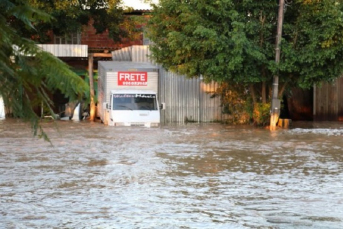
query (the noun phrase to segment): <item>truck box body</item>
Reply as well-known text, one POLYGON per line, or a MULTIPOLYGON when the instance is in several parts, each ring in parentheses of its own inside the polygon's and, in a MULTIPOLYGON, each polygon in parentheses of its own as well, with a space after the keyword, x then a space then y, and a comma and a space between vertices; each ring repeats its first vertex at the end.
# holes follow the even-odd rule
POLYGON ((145 126, 158 126, 160 123, 160 116, 159 105, 157 100, 158 84, 158 68, 150 63, 141 63, 118 61, 99 61, 98 70, 99 68, 98 89, 98 114, 102 122, 108 125, 114 126, 121 125, 130 126, 134 125, 145 126))

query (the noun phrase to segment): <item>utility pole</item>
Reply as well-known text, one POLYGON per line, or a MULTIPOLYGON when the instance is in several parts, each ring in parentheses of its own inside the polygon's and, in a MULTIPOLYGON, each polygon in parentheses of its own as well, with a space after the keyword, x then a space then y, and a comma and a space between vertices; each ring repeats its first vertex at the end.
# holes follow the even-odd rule
MULTIPOLYGON (((276 125, 278 121, 280 113, 280 101, 278 97, 279 76, 279 75, 278 71, 277 73, 273 78, 272 97, 271 108, 270 129, 270 130, 274 130, 276 129, 276 125)), ((280 59, 280 51, 281 53, 280 46, 282 36, 282 32, 284 13, 284 9, 285 1, 283 0, 279 0, 278 21, 277 27, 276 46, 276 52, 275 59, 276 65, 279 65, 280 59)))

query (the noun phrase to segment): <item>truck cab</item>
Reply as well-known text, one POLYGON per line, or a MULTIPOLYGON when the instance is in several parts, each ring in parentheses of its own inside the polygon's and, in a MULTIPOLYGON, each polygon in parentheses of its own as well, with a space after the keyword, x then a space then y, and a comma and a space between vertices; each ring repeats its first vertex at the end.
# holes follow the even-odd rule
POLYGON ((110 97, 110 104, 105 104, 106 110, 106 114, 109 126, 134 126, 157 127, 160 125, 160 107, 157 99, 157 95, 155 91, 119 90, 111 90, 110 97))

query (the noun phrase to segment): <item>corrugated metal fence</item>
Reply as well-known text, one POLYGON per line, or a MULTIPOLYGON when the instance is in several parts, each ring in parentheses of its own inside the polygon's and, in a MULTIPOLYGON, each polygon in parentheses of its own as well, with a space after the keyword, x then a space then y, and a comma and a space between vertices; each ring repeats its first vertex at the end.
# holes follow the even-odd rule
MULTIPOLYGON (((184 76, 169 72, 160 66, 159 67, 159 103, 166 103, 166 109, 161 112, 161 123, 172 123, 177 122, 181 123, 186 122, 208 122, 221 121, 223 117, 220 104, 220 99, 218 96, 213 98, 213 94, 218 86, 215 82, 205 83, 199 78, 195 78, 189 79, 184 76)), ((137 45, 112 52, 112 57, 114 61, 122 61, 145 62, 151 62, 149 58, 150 51, 148 46, 139 46, 137 45)))
POLYGON ((313 113, 315 121, 343 121, 343 77, 341 77, 336 79, 333 83, 322 83, 321 87, 315 86, 314 89, 314 96, 313 113))

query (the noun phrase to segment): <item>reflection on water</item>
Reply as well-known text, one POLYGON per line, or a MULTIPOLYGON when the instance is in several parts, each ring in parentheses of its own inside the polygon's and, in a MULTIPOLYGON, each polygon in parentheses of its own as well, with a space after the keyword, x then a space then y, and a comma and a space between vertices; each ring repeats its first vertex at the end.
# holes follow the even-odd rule
POLYGON ((28 125, 14 120, 0 121, 0 228, 338 228, 343 228, 343 124, 337 123, 299 123, 297 128, 272 132, 268 130, 249 127, 238 127, 215 124, 169 126, 153 129, 142 128, 108 127, 98 123, 86 123, 58 122, 58 130, 49 122, 43 125, 52 142, 52 145, 40 139, 33 138, 28 125))

